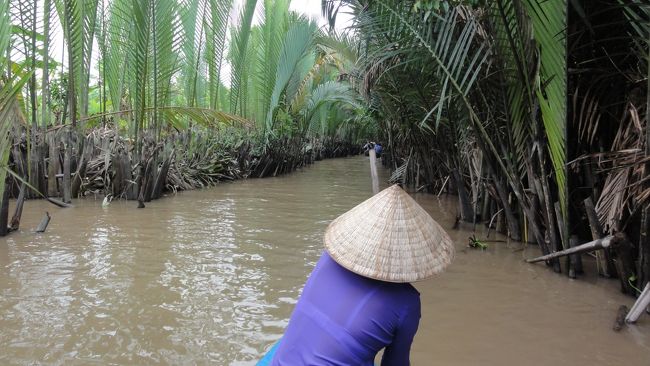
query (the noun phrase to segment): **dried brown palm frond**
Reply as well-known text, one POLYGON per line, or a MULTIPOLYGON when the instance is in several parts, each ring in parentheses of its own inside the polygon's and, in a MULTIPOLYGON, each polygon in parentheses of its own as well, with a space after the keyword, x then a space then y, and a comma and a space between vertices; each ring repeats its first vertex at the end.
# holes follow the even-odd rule
POLYGON ((621 214, 627 206, 628 196, 626 187, 628 183, 630 175, 630 169, 626 168, 611 173, 607 178, 601 195, 596 206, 596 210, 603 225, 606 232, 615 232, 619 231, 620 227, 621 214))
POLYGON ((600 111, 600 101, 594 94, 593 88, 587 88, 585 94, 581 98, 581 90, 579 86, 574 93, 572 104, 573 102, 574 118, 578 121, 574 120, 574 125, 577 125, 579 137, 581 141, 587 141, 589 145, 593 144, 596 137, 602 115, 600 111))
POLYGON ((648 204, 648 199, 650 195, 642 184, 645 180, 645 164, 649 158, 644 154, 645 138, 645 110, 636 107, 632 102, 628 102, 618 130, 613 139, 610 152, 589 155, 597 166, 597 172, 607 174, 602 192, 596 205, 597 212, 608 233, 620 230, 621 220, 626 212, 632 212, 648 204))

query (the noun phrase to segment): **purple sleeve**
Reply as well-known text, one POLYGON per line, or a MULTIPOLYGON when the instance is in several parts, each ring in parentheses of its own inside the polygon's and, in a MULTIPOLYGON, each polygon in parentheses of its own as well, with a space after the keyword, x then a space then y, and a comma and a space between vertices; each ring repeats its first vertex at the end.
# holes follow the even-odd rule
POLYGON ((406 366, 410 365, 410 357, 409 359, 411 345, 418 328, 420 317, 420 303, 418 298, 416 304, 411 304, 407 306, 402 316, 400 325, 396 332, 392 342, 385 350, 382 359, 381 366, 406 366))

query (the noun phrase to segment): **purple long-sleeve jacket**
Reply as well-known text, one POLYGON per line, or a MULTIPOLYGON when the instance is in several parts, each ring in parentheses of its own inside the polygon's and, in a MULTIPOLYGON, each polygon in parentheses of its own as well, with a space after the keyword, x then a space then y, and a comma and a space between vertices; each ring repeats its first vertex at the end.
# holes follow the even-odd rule
POLYGON ((385 349, 381 365, 386 366, 396 365, 405 366, 410 365, 409 356, 411 344, 417 329, 420 317, 420 303, 419 294, 412 285, 384 282, 363 277, 348 270, 336 263, 328 254, 324 253, 309 278, 289 322, 286 332, 270 365, 277 366, 373 365, 374 358, 381 349, 385 349))

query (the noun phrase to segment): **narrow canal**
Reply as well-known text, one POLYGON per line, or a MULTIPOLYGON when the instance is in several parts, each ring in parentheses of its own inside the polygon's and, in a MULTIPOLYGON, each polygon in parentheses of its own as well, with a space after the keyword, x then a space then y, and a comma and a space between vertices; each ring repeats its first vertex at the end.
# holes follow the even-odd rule
MULTIPOLYGON (((322 233, 330 220, 372 195, 367 158, 359 157, 324 161, 286 177, 241 181, 199 191, 187 192, 150 203, 145 210, 136 210, 134 202, 115 202, 103 208, 99 199, 78 200, 72 209, 58 209, 43 202, 27 201, 21 232, 0 240, 0 365, 22 364, 84 365, 93 364, 251 365, 280 336, 307 276, 322 250, 322 233), (46 209, 54 215, 46 234, 31 234, 46 209)), ((650 365, 650 317, 645 315, 637 326, 615 333, 610 329, 619 304, 631 305, 633 300, 618 293, 616 281, 590 277, 572 281, 541 266, 525 264, 522 259, 537 254, 534 248, 523 249, 519 243, 496 242, 485 251, 465 249, 471 227, 450 230, 457 212, 453 198, 419 194, 415 197, 456 240, 457 256, 449 271, 437 278, 415 285, 421 291, 423 312, 412 354, 414 365, 650 365)), ((485 238, 485 231, 479 226, 476 237, 485 238)), ((380 170, 384 182, 388 173, 380 170)))

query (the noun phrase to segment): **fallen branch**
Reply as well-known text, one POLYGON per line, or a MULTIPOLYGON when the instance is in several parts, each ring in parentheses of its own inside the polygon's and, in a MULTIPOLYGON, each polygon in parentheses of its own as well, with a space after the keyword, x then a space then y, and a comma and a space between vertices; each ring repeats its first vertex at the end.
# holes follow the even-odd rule
POLYGON ((48 212, 45 212, 45 216, 42 219, 36 230, 37 233, 44 233, 50 221, 51 217, 48 212))
POLYGON ((622 239, 618 235, 612 235, 599 239, 574 247, 564 250, 552 253, 542 256, 527 260, 528 263, 534 263, 553 259, 569 255, 583 253, 601 249, 609 248, 619 243, 622 239))
POLYGON ((73 206, 70 204, 65 203, 59 200, 48 197, 45 197, 46 200, 51 203, 55 205, 64 208, 68 208, 73 206))

